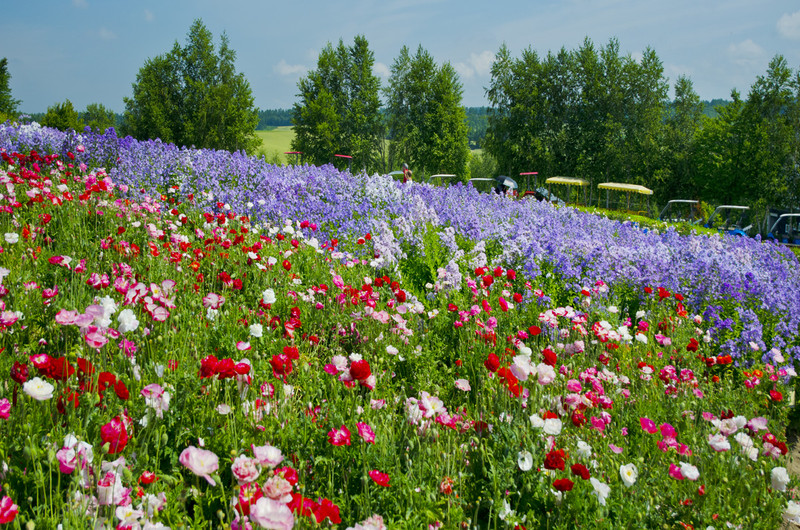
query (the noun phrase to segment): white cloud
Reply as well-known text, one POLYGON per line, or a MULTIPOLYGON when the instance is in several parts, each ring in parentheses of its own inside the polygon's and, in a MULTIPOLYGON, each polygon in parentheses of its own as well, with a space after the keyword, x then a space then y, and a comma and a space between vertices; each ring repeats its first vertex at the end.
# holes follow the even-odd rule
POLYGON ((144 17, 147 22, 151 22, 153 21, 155 17, 152 11, 145 9, 144 12, 144 17))
POLYGON ((381 78, 387 79, 391 76, 390 70, 386 64, 379 62, 375 62, 373 66, 373 74, 381 78))
POLYGON ((453 63, 453 67, 462 79, 470 79, 476 74, 473 68, 466 64, 461 62, 453 63))
POLYGON ((765 55, 765 50, 751 39, 747 39, 737 44, 730 44, 728 47, 728 53, 734 63, 744 66, 755 66, 761 63, 765 55))
POLYGON ((790 14, 785 14, 778 20, 777 25, 778 32, 784 37, 791 39, 800 39, 800 11, 790 14))
POLYGON ((480 54, 470 53, 470 63, 478 76, 485 76, 489 74, 492 65, 495 59, 495 54, 489 50, 481 52, 480 54))
POLYGON ((495 59, 495 54, 488 50, 477 54, 472 52, 467 62, 457 62, 452 65, 461 78, 466 79, 470 79, 476 76, 485 76, 489 75, 491 67, 495 59))
POLYGON ((88 2, 85 0, 73 0, 72 2, 74 7, 80 8, 83 9, 88 8, 88 2))
POLYGON ((117 38, 116 34, 106 28, 100 28, 98 32, 98 36, 103 40, 113 40, 117 38))
POLYGON ((300 75, 305 74, 308 70, 308 68, 302 65, 291 65, 287 63, 284 59, 281 59, 279 63, 274 67, 274 71, 283 76, 300 75))

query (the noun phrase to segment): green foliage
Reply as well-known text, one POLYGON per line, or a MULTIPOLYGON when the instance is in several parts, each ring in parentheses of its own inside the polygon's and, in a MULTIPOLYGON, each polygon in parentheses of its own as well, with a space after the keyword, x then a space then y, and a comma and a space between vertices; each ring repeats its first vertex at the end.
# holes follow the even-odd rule
POLYGON ((292 109, 262 109, 257 112, 259 120, 256 129, 259 130, 270 130, 270 128, 292 125, 292 109))
POLYGON ((471 153, 469 164, 469 178, 492 178, 498 175, 498 166, 497 162, 491 154, 487 153, 471 153))
POLYGON ((488 126, 488 107, 467 107, 465 110, 467 120, 468 132, 468 138, 470 149, 478 149, 482 148, 483 141, 485 137, 488 126))
POLYGON ((745 101, 735 90, 728 101, 701 102, 688 78, 680 76, 675 83, 675 100, 667 102, 667 84, 659 57, 648 47, 639 59, 621 55, 618 41, 613 39, 599 49, 587 38, 581 47, 572 51, 563 50, 541 57, 529 47, 514 59, 506 46, 501 47, 492 66, 492 78, 487 93, 491 106, 484 149, 497 159, 500 172, 511 174, 534 170, 545 176, 564 175, 585 178, 595 184, 608 181, 642 184, 654 190, 657 202, 678 198, 699 199, 715 204, 755 204, 760 200, 770 208, 797 209, 800 197, 800 74, 791 70, 780 54, 772 60, 765 75, 758 77, 745 101))
POLYGON ((7 58, 3 57, 0 61, 0 121, 5 121, 4 116, 7 118, 15 118, 20 101, 12 97, 10 84, 11 76, 8 70, 8 63, 7 58))
POLYGON ((242 73, 236 73, 234 66, 235 52, 230 48, 227 36, 223 33, 218 51, 214 46, 211 33, 198 18, 191 27, 184 48, 176 42, 170 52, 148 60, 138 72, 132 98, 125 98, 124 132, 140 139, 156 138, 181 145, 204 148, 253 151, 259 146, 254 133, 258 117, 249 83, 242 73))
POLYGON ((407 258, 400 262, 399 266, 408 287, 418 298, 423 298, 429 285, 436 281, 438 269, 447 265, 447 249, 442 245, 438 229, 429 222, 422 237, 423 244, 421 247, 409 244, 405 244, 402 248, 407 258))
POLYGON ((663 107, 666 100, 666 86, 660 61, 653 50, 646 49, 640 62, 620 55, 618 42, 612 39, 605 47, 598 49, 588 40, 576 51, 560 50, 542 57, 530 48, 523 51, 519 59, 513 59, 507 47, 502 46, 492 67, 492 80, 487 93, 491 106, 485 149, 497 158, 500 171, 509 174, 535 170, 544 176, 579 176, 595 183, 609 180, 634 183, 649 183, 656 171, 659 158, 663 107))
POLYGON ((384 90, 387 101, 387 109, 390 167, 398 166, 403 163, 408 163, 412 170, 423 177, 427 174, 452 173, 462 177, 466 175, 469 153, 465 110, 461 104, 462 86, 453 67, 447 62, 438 67, 432 57, 421 45, 413 57, 405 45, 392 65, 389 86, 384 90))
POLYGON ((71 101, 68 99, 63 103, 58 103, 48 108, 46 113, 42 120, 41 124, 45 126, 55 128, 61 130, 72 130, 79 131, 83 129, 83 123, 80 119, 79 115, 75 110, 71 101))
POLYGON ((293 155, 284 155, 284 153, 291 151, 291 143, 294 137, 293 127, 282 126, 269 129, 256 131, 256 135, 261 142, 258 151, 258 155, 264 155, 273 160, 277 157, 282 165, 289 163, 292 164, 301 162, 300 158, 293 155))
POLYGON ((292 141, 292 150, 302 152, 305 160, 315 164, 334 163, 345 168, 349 164, 334 158, 336 154, 352 156, 352 168, 373 171, 381 167, 381 155, 383 147, 383 125, 380 113, 379 80, 373 73, 374 56, 365 37, 360 35, 355 37, 353 46, 345 46, 341 39, 336 49, 329 43, 320 53, 316 69, 298 82, 300 100, 292 109, 295 137, 292 141))
POLYGON ((692 186, 692 182, 694 171, 692 160, 696 134, 702 122, 702 105, 698 96, 694 91, 691 79, 680 75, 675 84, 675 99, 667 106, 664 131, 664 138, 665 156, 662 171, 657 174, 660 181, 658 199, 665 201, 680 198, 692 199, 697 195, 692 186))
POLYGON ((82 114, 81 118, 84 124, 96 132, 103 133, 107 128, 115 126, 116 122, 116 116, 113 110, 107 108, 103 105, 98 103, 92 103, 87 106, 86 111, 82 114))

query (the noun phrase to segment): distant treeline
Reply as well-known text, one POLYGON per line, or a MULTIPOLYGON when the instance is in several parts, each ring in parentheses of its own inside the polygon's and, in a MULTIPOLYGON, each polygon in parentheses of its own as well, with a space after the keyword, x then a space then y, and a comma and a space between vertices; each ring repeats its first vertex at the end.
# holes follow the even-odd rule
POLYGON ((291 109, 267 109, 263 110, 258 110, 258 116, 259 120, 256 129, 259 130, 263 130, 274 127, 285 126, 293 126, 292 122, 291 109))
MULTIPOLYGON (((488 107, 465 107, 469 132, 469 140, 471 149, 479 149, 486 134, 489 111, 488 107)), ((265 109, 257 111, 259 120, 256 130, 265 130, 273 127, 292 126, 291 109, 265 109)), ((718 116, 717 109, 726 105, 731 101, 724 99, 714 99, 710 101, 702 101, 703 113, 710 118, 718 116)), ((46 116, 46 112, 29 113, 31 121, 42 123, 46 116)), ((120 113, 113 113, 114 125, 118 128, 123 123, 124 115, 120 113)))
MULTIPOLYGON (((485 138, 488 125, 489 107, 465 107, 467 119, 469 144, 471 149, 480 149, 485 138)), ((257 130, 262 130, 282 126, 293 126, 292 120, 291 109, 265 109, 258 112, 259 120, 257 130)), ((717 109, 726 105, 731 101, 724 99, 713 99, 709 101, 702 101, 704 115, 713 118, 718 116, 717 109)), ((120 121, 123 115, 118 115, 120 121)))

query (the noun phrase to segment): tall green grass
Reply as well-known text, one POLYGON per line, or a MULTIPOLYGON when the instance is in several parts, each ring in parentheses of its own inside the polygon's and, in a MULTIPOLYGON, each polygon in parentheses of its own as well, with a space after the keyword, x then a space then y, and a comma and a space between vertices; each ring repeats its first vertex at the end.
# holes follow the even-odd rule
POLYGON ((269 160, 285 164, 291 161, 284 153, 291 150, 291 142, 294 137, 293 127, 289 126, 282 126, 269 130, 257 130, 256 134, 261 140, 261 145, 258 151, 259 156, 263 155, 269 160))

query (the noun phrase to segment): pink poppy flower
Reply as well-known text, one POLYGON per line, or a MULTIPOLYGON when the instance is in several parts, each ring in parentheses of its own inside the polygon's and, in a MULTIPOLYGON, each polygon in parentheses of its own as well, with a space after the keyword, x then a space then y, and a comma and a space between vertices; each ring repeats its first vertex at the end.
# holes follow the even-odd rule
POLYGON ((203 304, 205 308, 210 309, 218 310, 223 305, 225 301, 225 297, 212 292, 207 295, 203 298, 203 304))
POLYGON ((4 496, 0 502, 0 524, 4 524, 12 522, 15 518, 18 513, 18 506, 14 504, 10 497, 4 496))
POLYGON ((603 432, 606 426, 606 423, 601 419, 594 416, 592 416, 590 420, 591 424, 591 428, 592 428, 601 432, 603 432))
POLYGON ((294 517, 290 508, 285 504, 266 497, 260 497, 257 502, 250 507, 250 519, 263 528, 267 528, 277 530, 291 530, 294 526, 294 517))
POLYGON ((198 448, 194 446, 190 446, 182 451, 179 457, 179 462, 195 474, 206 479, 211 486, 215 486, 216 482, 212 479, 210 475, 218 470, 219 466, 219 459, 217 455, 210 451, 198 448))
POLYGON ((71 325, 75 324, 78 313, 77 311, 72 311, 61 309, 55 316, 55 320, 57 324, 64 325, 71 325))
POLYGON ((469 381, 465 379, 457 379, 455 382, 455 387, 460 390, 467 392, 471 390, 471 387, 469 381))
POLYGON ((509 308, 507 301, 502 297, 499 298, 499 303, 500 307, 503 312, 507 312, 509 308))
POLYGON ((357 424, 358 434, 365 442, 374 444, 375 438, 375 434, 369 425, 365 423, 359 422, 357 424))
POLYGON ((163 412, 169 409, 169 405, 171 398, 170 394, 163 389, 159 384, 153 383, 143 387, 140 393, 145 399, 146 405, 155 409, 158 418, 163 418, 163 412))
POLYGON ((659 430, 654 422, 648 418, 642 417, 640 421, 641 426, 644 431, 650 434, 656 434, 659 430))
POLYGON ((0 400, 0 419, 9 419, 10 416, 11 404, 8 399, 4 398, 0 400))
POLYGON ((351 432, 343 425, 338 429, 331 430, 328 434, 329 443, 336 446, 351 445, 351 432))
POLYGON ((234 461, 231 467, 231 471, 240 486, 246 484, 254 482, 257 480, 260 473, 260 469, 257 461, 244 455, 239 455, 234 461))
POLYGON ((263 466, 271 468, 275 467, 283 461, 283 456, 281 450, 268 444, 261 446, 250 445, 253 452, 254 458, 257 461, 263 466))
POLYGON ((73 448, 64 447, 56 453, 56 457, 59 463, 60 472, 64 474, 71 474, 77 466, 77 454, 73 448))
POLYGON ((115 454, 123 451, 128 442, 129 438, 126 427, 126 420, 119 416, 115 416, 111 421, 101 427, 101 438, 103 442, 109 444, 109 454, 115 454))

